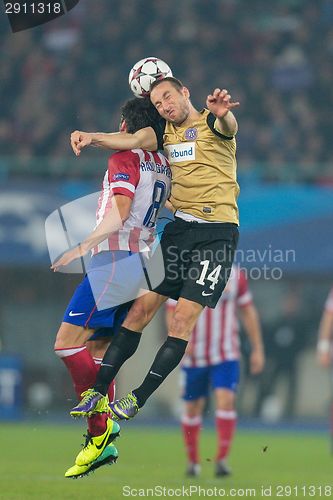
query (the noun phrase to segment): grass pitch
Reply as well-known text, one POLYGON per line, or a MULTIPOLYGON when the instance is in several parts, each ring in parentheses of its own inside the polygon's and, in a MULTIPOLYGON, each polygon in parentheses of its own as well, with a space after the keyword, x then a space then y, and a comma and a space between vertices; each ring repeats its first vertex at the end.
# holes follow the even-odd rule
POLYGON ((328 436, 302 433, 296 435, 278 432, 274 434, 238 431, 229 462, 233 470, 232 478, 214 478, 215 435, 212 429, 203 431, 201 443, 202 473, 199 479, 188 479, 184 477, 185 459, 181 434, 178 429, 163 429, 144 427, 137 427, 130 423, 123 423, 121 437, 115 442, 119 452, 118 464, 103 467, 88 477, 76 480, 64 479, 64 471, 74 463, 75 454, 80 450, 81 435, 84 431, 83 422, 76 425, 59 426, 16 424, 0 424, 1 453, 0 458, 0 499, 18 499, 23 500, 33 498, 44 500, 80 499, 117 500, 128 498, 188 497, 193 499, 209 497, 264 498, 262 486, 268 494, 271 487, 270 498, 321 498, 333 496, 332 463, 333 459, 329 452, 328 436), (324 487, 331 488, 331 495, 325 494, 324 487))

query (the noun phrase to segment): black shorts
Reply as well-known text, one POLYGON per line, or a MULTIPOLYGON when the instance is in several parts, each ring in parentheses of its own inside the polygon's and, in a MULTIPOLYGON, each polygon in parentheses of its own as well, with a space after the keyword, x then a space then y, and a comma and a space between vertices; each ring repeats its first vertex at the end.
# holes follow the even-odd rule
POLYGON ((153 290, 157 293, 175 299, 182 297, 208 307, 214 308, 222 294, 230 274, 238 239, 238 228, 236 224, 230 223, 206 223, 188 222, 176 217, 175 221, 166 225, 160 243, 164 261, 165 277, 162 283, 153 290))

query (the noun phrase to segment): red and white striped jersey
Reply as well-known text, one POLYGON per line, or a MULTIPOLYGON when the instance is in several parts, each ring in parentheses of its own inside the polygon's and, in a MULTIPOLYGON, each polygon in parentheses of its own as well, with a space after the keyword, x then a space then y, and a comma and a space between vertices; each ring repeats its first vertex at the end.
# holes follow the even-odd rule
POLYGON ((96 228, 111 208, 113 195, 120 194, 132 198, 132 204, 129 217, 125 222, 122 229, 112 234, 109 238, 93 248, 92 253, 94 255, 102 251, 121 250, 136 252, 147 251, 154 240, 154 226, 160 210, 169 196, 171 180, 171 172, 168 161, 162 153, 145 151, 141 149, 135 149, 128 151, 118 151, 108 159, 108 168, 105 174, 96 214, 96 228))
POLYGON ((330 291, 330 292, 325 303, 325 310, 326 310, 333 313, 333 287, 330 291))
MULTIPOLYGON (((226 360, 235 360, 240 358, 239 325, 237 317, 237 308, 246 306, 252 303, 252 295, 248 288, 248 283, 244 272, 240 270, 238 266, 233 266, 231 274, 225 289, 219 301, 214 309, 206 307, 202 312, 198 319, 195 327, 192 333, 186 353, 183 359, 183 366, 190 367, 201 367, 218 364, 226 360)), ((174 309, 176 305, 176 301, 169 299, 166 307, 174 309)))

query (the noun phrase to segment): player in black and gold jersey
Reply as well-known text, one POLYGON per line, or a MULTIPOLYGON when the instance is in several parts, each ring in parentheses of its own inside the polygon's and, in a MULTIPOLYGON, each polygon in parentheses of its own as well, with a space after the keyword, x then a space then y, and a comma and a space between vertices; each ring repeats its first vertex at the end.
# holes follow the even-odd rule
POLYGON ((134 134, 114 134, 74 132, 71 137, 71 143, 74 151, 78 156, 84 146, 92 145, 115 149, 129 149, 142 148, 153 150, 163 146, 169 158, 173 178, 170 201, 174 210, 175 220, 166 226, 161 241, 165 272, 165 278, 159 286, 136 300, 122 326, 105 356, 94 387, 72 411, 76 416, 91 414, 100 399, 104 398, 107 407, 107 387, 126 360, 133 355, 138 346, 143 328, 147 325, 163 302, 169 297, 178 300, 173 319, 169 327, 167 340, 160 349, 143 383, 124 398, 110 405, 115 420, 132 418, 168 375, 179 363, 184 354, 190 334, 201 312, 205 306, 214 308, 221 295, 229 276, 238 238, 238 219, 237 198, 239 190, 236 178, 236 136, 238 124, 231 110, 240 104, 232 101, 227 90, 216 89, 206 100, 207 109, 199 111, 194 108, 190 100, 190 91, 178 80, 172 77, 154 82, 151 89, 150 98, 163 119, 160 129, 145 128, 134 134))

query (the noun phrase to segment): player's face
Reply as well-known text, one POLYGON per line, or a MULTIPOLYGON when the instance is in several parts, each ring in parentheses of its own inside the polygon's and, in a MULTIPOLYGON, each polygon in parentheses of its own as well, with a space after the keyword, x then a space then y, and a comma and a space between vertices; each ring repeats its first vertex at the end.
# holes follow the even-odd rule
POLYGON ((185 87, 180 91, 173 86, 170 82, 165 82, 160 84, 151 91, 150 98, 153 105, 154 105, 161 116, 168 121, 177 125, 181 124, 188 118, 190 111, 190 104, 188 91, 185 87))

